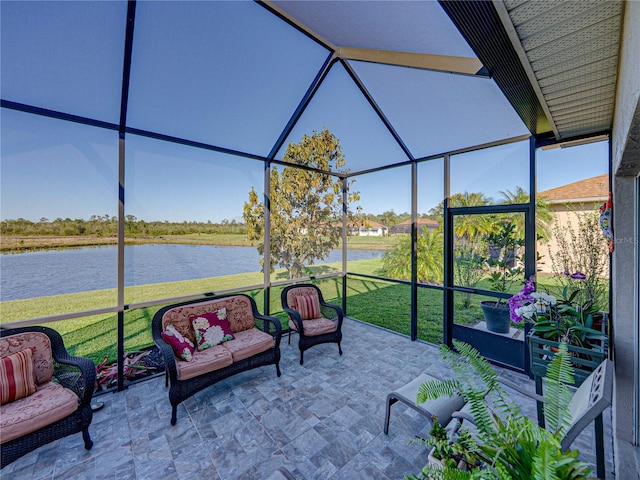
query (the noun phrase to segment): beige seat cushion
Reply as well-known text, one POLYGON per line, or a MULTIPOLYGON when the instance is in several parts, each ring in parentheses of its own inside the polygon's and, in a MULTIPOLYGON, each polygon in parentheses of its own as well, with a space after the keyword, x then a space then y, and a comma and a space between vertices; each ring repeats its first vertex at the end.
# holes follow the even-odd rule
POLYGON ((193 360, 189 362, 180 359, 176 359, 178 379, 183 380, 199 376, 199 375, 223 368, 232 364, 233 362, 231 353, 221 345, 216 346, 200 351, 196 351, 193 355, 193 360))
POLYGON ((253 327, 252 329, 238 332, 234 334, 235 339, 224 343, 221 345, 231 353, 234 362, 245 359, 274 347, 274 340, 272 336, 253 327))
POLYGON ((4 443, 32 432, 66 417, 76 411, 78 407, 78 398, 74 392, 54 382, 48 382, 38 387, 38 391, 29 396, 1 406, 0 411, 0 443, 4 443))
MULTIPOLYGON (((304 336, 315 336, 328 333, 335 332, 337 329, 337 324, 329 319, 323 318, 319 318, 315 319, 303 320, 304 336)), ((290 320, 289 322, 289 326, 292 330, 297 331, 295 323, 290 320)))

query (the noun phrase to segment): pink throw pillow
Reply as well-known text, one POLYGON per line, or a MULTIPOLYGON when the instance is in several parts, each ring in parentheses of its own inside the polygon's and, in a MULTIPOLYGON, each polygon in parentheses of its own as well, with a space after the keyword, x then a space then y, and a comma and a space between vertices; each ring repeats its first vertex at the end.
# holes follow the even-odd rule
POLYGON ((214 312, 211 312, 196 316, 191 317, 192 324, 195 332, 197 346, 198 350, 203 350, 227 341, 234 339, 227 316, 226 308, 222 308, 214 312))
POLYGON ((172 324, 167 324, 161 335, 163 340, 173 348, 175 354, 182 359, 189 362, 193 360, 193 354, 195 351, 195 346, 189 339, 180 334, 172 324))
POLYGON ((3 357, 0 362, 0 404, 5 404, 29 396, 37 391, 33 362, 33 348, 28 348, 3 357))
POLYGON ((303 320, 320 318, 322 316, 319 299, 318 295, 301 295, 296 297, 296 310, 300 313, 302 321, 303 320))

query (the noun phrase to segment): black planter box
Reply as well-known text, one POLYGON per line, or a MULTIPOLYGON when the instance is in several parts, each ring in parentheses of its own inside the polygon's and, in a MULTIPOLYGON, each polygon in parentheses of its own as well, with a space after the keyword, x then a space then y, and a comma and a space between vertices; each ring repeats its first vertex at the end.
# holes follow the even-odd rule
POLYGON ((512 338, 508 335, 502 334, 498 334, 464 325, 453 324, 453 338, 462 341, 471 345, 479 351, 482 356, 504 367, 521 372, 525 372, 525 365, 526 361, 524 332, 521 333, 519 338, 512 338))

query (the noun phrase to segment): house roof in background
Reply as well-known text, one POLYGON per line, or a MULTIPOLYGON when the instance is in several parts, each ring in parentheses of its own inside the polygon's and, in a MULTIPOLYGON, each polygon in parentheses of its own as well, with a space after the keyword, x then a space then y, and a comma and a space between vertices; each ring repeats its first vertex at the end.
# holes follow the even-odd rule
MULTIPOLYGON (((417 225, 426 225, 439 226, 438 222, 434 220, 426 218, 418 218, 417 221, 417 225)), ((398 226, 411 225, 412 221, 410 219, 402 222, 396 225, 396 227, 398 226)))
POLYGON ((372 228, 387 228, 386 226, 378 222, 371 220, 364 220, 363 224, 360 224, 360 222, 350 222, 348 226, 353 227, 359 228, 357 227, 372 228))
POLYGON ((600 200, 604 200, 608 197, 609 189, 609 178, 608 174, 605 174, 593 177, 537 193, 540 197, 544 197, 551 203, 586 202, 600 200))

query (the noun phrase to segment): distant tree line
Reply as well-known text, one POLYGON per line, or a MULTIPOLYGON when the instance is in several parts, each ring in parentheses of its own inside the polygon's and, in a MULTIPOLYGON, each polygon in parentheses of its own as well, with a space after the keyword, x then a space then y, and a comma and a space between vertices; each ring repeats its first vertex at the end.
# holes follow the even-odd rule
MULTIPOLYGON (((392 209, 377 215, 373 214, 362 214, 358 217, 365 222, 368 221, 375 221, 387 227, 391 227, 411 219, 411 215, 409 212, 397 213, 392 209)), ((418 218, 425 218, 436 219, 436 216, 431 214, 418 214, 418 218)))
MULTIPOLYGON (((101 237, 116 236, 118 222, 116 216, 102 215, 93 215, 87 220, 82 219, 58 218, 51 220, 43 218, 36 222, 21 218, 2 220, 0 226, 2 235, 41 236, 76 236, 91 235, 101 237)), ((205 222, 188 222, 150 221, 138 220, 134 215, 127 215, 125 219, 125 236, 149 236, 184 235, 200 233, 207 234, 247 234, 247 227, 244 223, 225 219, 219 223, 205 222)))

